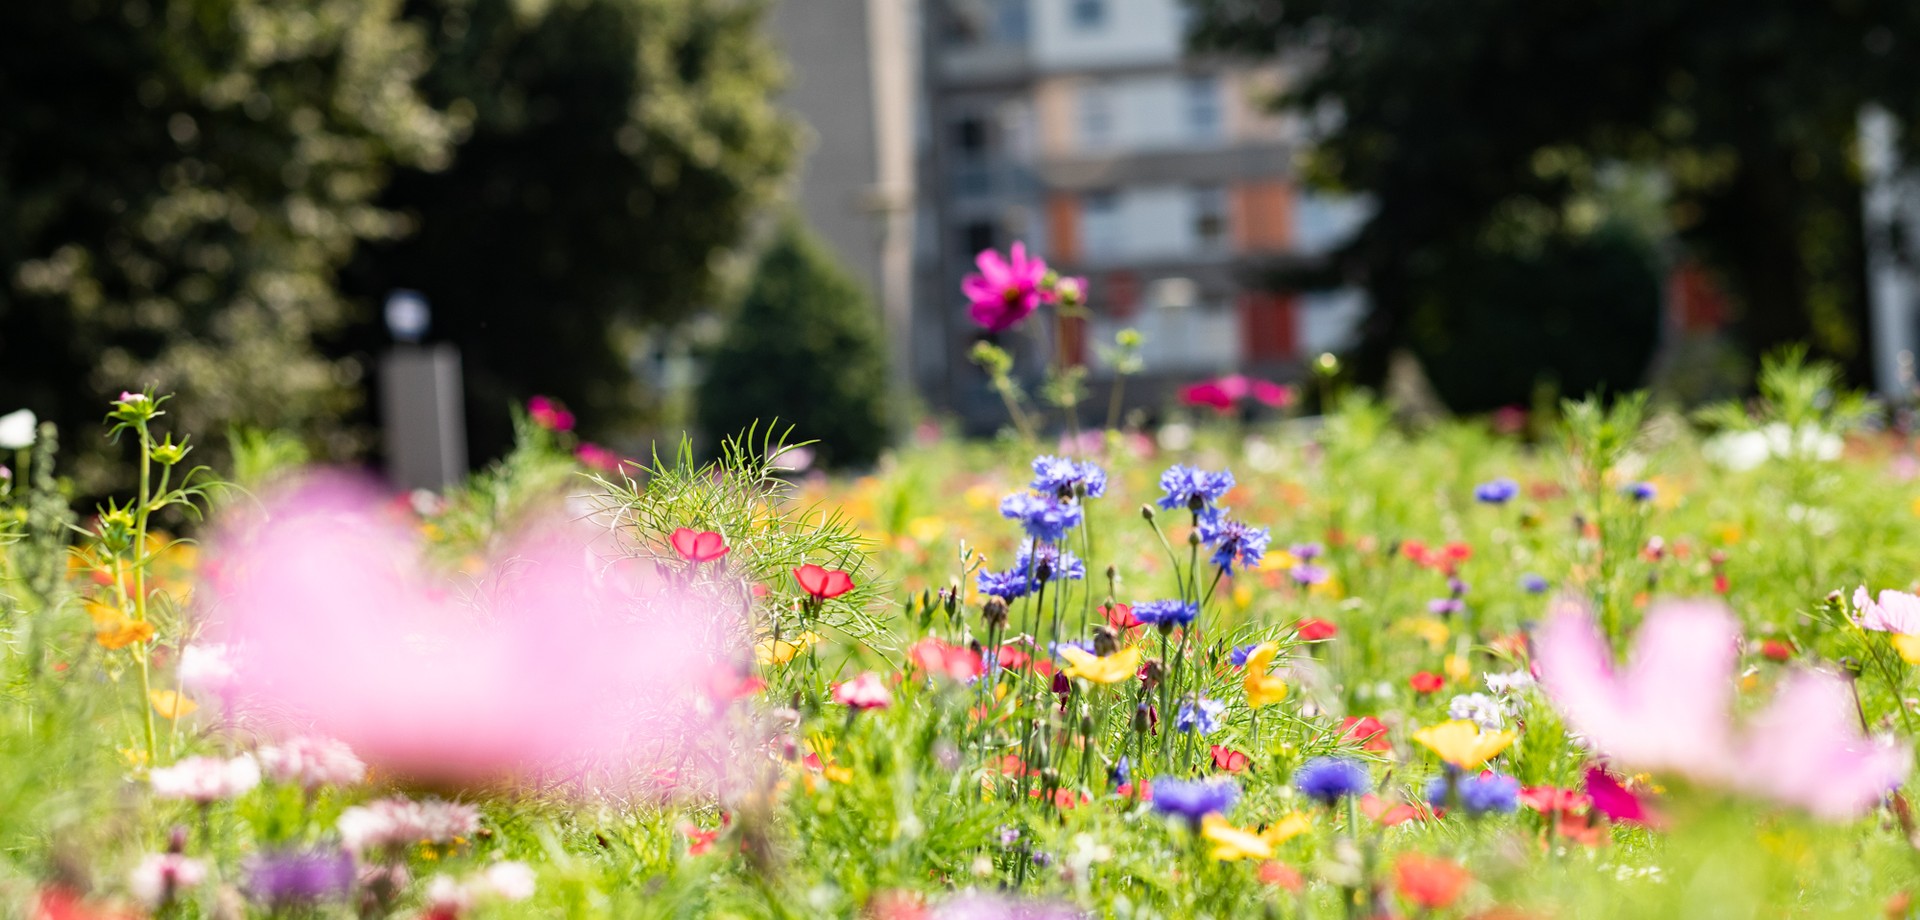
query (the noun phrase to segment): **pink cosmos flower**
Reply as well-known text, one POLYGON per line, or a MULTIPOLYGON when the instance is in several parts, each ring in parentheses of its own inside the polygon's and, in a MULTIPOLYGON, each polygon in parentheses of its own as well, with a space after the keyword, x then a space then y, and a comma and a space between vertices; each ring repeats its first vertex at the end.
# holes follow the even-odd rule
POLYGON ((1210 407, 1223 414, 1233 411, 1241 400, 1249 399, 1271 408, 1284 408, 1292 404, 1295 395, 1290 387, 1271 381, 1235 374, 1190 385, 1181 390, 1181 400, 1188 405, 1210 407))
POLYGON ((260 712, 341 741, 366 761, 402 778, 458 786, 534 775, 559 776, 603 788, 619 780, 643 785, 662 772, 699 776, 697 764, 725 762, 706 748, 726 742, 725 718, 708 691, 716 668, 743 671, 748 653, 738 586, 708 597, 660 578, 638 559, 599 559, 581 531, 539 526, 504 540, 500 557, 476 574, 439 570, 423 558, 416 533, 382 509, 374 492, 339 478, 321 478, 265 502, 265 517, 230 520, 214 549, 213 580, 195 593, 212 620, 207 631, 237 650, 236 709, 260 712))
POLYGON ((344 847, 354 852, 402 849, 420 843, 446 843, 475 834, 479 827, 479 812, 474 806, 435 799, 418 801, 395 797, 351 807, 342 812, 337 824, 344 847))
POLYGON ((1046 263, 1037 257, 1029 258, 1023 243, 1015 241, 1010 250, 1010 258, 1004 258, 995 250, 984 250, 976 256, 977 274, 970 274, 963 279, 962 288, 970 303, 969 314, 975 323, 993 333, 1003 332, 1018 324, 1034 311, 1043 299, 1041 284, 1047 272, 1046 263))
POLYGON ((833 701, 851 708, 861 710, 886 708, 892 704, 891 695, 879 674, 872 672, 866 672, 833 688, 833 701))
POLYGON ((1834 819, 1858 816, 1904 780, 1912 752, 1890 741, 1863 738, 1846 684, 1834 675, 1809 671, 1789 676, 1768 707, 1738 731, 1732 721, 1732 703, 1737 631, 1732 614, 1717 603, 1667 602, 1649 609, 1626 667, 1615 671, 1610 649, 1587 610, 1576 602, 1561 601, 1536 637, 1540 682, 1573 730, 1613 763, 1628 770, 1673 773, 1703 783, 1753 794, 1834 819))
POLYGON ((204 862, 177 853, 149 854, 131 872, 128 881, 129 891, 150 909, 158 909, 174 901, 181 893, 197 887, 207 878, 207 868, 204 862))
POLYGON ((1183 403, 1191 406, 1212 408, 1218 412, 1225 413, 1231 412, 1235 407, 1237 398, 1220 381, 1207 381, 1187 386, 1181 390, 1180 397, 1183 403))
POLYGON ((297 785, 310 791, 326 786, 351 786, 365 779, 366 766, 346 744, 331 739, 300 735, 279 744, 262 747, 256 755, 267 776, 278 782, 297 785))
POLYGON ((1853 600, 1857 612, 1855 621, 1862 629, 1908 635, 1920 635, 1920 596, 1888 589, 1881 591, 1876 602, 1869 594, 1865 586, 1856 588, 1853 600))
POLYGON ((601 445, 589 442, 583 442, 576 447, 575 457, 581 464, 592 470, 600 472, 615 472, 623 462, 616 452, 601 445))

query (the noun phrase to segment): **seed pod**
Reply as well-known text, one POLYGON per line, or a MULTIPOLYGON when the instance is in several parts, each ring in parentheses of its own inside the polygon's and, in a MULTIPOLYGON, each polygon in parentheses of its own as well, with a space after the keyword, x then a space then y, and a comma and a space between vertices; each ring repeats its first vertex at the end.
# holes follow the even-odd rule
POLYGON ((1008 607, 1005 600, 996 596, 989 596, 983 604, 982 615, 984 623, 991 629, 997 629, 1005 626, 1008 619, 1008 607))
POLYGON ((1110 626, 1100 625, 1094 628, 1094 637, 1093 642, 1094 652, 1097 656, 1105 657, 1115 654, 1118 649, 1118 632, 1110 626))

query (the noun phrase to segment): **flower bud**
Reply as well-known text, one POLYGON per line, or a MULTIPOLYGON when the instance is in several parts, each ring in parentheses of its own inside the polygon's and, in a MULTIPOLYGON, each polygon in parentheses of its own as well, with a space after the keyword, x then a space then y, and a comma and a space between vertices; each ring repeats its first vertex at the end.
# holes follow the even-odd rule
POLYGON ((1095 627, 1093 640, 1094 652, 1097 656, 1105 657, 1115 654, 1118 650, 1118 632, 1108 625, 1100 625, 1095 627))
POLYGON ((1150 692, 1157 688, 1164 676, 1164 667, 1158 659, 1149 659, 1143 667, 1141 677, 1144 688, 1150 692))
POLYGON ((1004 627, 1008 620, 1008 607, 1005 599, 995 596, 989 596, 983 604, 982 611, 983 620, 990 630, 1004 627))

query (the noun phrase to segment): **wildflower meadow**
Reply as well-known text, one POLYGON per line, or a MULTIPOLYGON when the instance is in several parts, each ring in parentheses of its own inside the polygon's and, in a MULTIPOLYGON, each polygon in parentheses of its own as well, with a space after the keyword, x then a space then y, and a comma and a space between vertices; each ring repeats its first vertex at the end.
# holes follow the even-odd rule
MULTIPOLYGON (((1021 368, 996 336, 1027 333, 1052 343, 1081 308, 1084 287, 1020 248, 984 254, 964 293, 985 337, 975 353, 1011 419, 1000 438, 970 442, 927 422, 863 476, 811 471, 804 436, 771 420, 726 440, 710 461, 684 443, 633 460, 576 439, 566 407, 543 398, 516 411, 517 448, 502 462, 443 492, 392 493, 347 471, 304 469, 298 444, 272 432, 234 435, 229 468, 203 468, 165 393, 128 391, 103 409, 102 431, 58 431, 19 413, 0 418, 0 631, 0 898, 12 915, 38 918, 221 917, 1512 918, 1913 917, 1920 834, 1906 790, 1920 721, 1920 454, 1902 411, 1844 391, 1833 369, 1787 352, 1768 362, 1755 400, 1684 413, 1644 394, 1608 394, 1484 418, 1412 422, 1331 372, 1294 385, 1236 377, 1196 382, 1159 426, 1133 425, 1073 367, 1021 368), (138 486, 77 512, 63 475, 61 442, 111 436, 138 486)), ((1118 388, 1137 337, 1111 344, 1118 388)))

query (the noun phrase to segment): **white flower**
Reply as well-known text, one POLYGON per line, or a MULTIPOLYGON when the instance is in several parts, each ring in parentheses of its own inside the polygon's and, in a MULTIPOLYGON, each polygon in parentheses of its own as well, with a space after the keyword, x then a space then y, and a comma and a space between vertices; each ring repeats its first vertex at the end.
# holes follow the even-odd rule
POLYGON ((261 776, 259 765, 251 755, 242 755, 231 759, 200 757, 186 758, 169 767, 155 769, 150 772, 149 779, 155 794, 162 798, 190 800, 203 805, 219 800, 238 796, 258 786, 261 776))
POLYGON ((1450 702, 1448 711, 1451 719, 1471 721, 1486 731, 1497 731, 1503 727, 1507 713, 1504 705, 1497 699, 1482 692, 1455 696, 1450 702))
POLYGON ((373 849, 397 849, 420 843, 447 843, 461 837, 470 836, 479 829, 479 812, 473 806, 434 799, 418 802, 402 798, 389 798, 346 809, 339 818, 336 826, 347 849, 358 852, 373 849))
POLYGON ((20 409, 0 417, 0 449, 19 450, 30 446, 35 442, 38 419, 30 409, 20 409))
POLYGON ((535 873, 526 863, 515 861, 503 861, 491 865, 480 877, 485 889, 495 896, 508 901, 519 901, 529 899, 536 891, 535 873))
POLYGON ((178 666, 178 677, 183 687, 195 693, 217 696, 223 695, 231 686, 236 673, 227 645, 216 643, 203 644, 195 643, 182 650, 178 666))
POLYGON ((207 869, 204 862, 174 853, 148 855, 130 873, 128 885, 135 897, 152 909, 156 909, 177 899, 180 892, 197 887, 206 879, 207 869))
POLYGON ((446 874, 436 874, 428 882, 426 896, 429 907, 435 912, 457 915, 464 912, 469 905, 471 899, 467 887, 446 874))
POLYGON ((279 782, 294 783, 310 790, 329 785, 340 786, 354 785, 364 779, 367 767, 346 744, 332 739, 313 737, 296 737, 280 744, 259 749, 258 756, 267 774, 279 782))
POLYGON ((1490 673, 1484 676, 1488 689, 1497 694, 1507 694, 1517 690, 1533 686, 1535 682, 1531 674, 1523 669, 1504 673, 1490 673))

